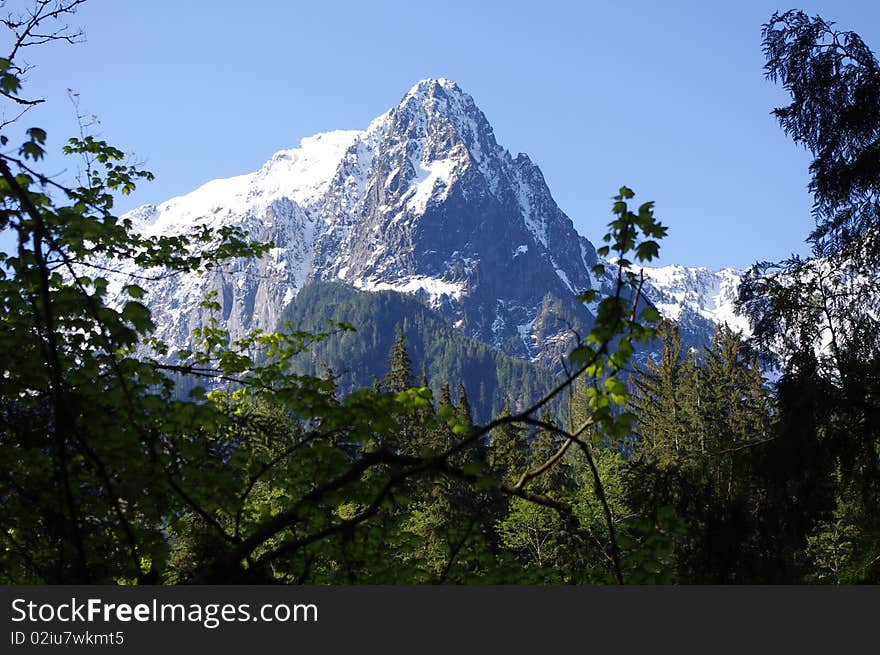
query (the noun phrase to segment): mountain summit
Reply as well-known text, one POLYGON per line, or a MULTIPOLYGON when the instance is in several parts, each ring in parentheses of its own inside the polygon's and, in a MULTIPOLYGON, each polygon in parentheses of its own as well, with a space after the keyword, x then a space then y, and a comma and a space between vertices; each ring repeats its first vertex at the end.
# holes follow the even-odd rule
MULTIPOLYGON (((491 125, 471 97, 454 82, 442 78, 421 80, 406 92, 398 104, 371 122, 365 130, 327 132, 303 139, 298 148, 278 152, 256 173, 210 182, 187 195, 135 210, 129 215, 145 233, 178 233, 203 224, 240 226, 255 239, 276 244, 262 259, 235 262, 232 269, 155 283, 147 290, 160 337, 175 346, 187 346, 192 330, 206 321, 199 303, 206 291, 217 291, 226 326, 235 337, 252 328, 275 329, 283 309, 309 280, 340 281, 362 290, 392 290, 412 294, 456 328, 511 355, 553 366, 568 351, 572 337, 592 325, 591 309, 576 300, 577 293, 590 288, 610 290, 612 278, 596 279, 590 269, 598 260, 594 246, 576 231, 571 221, 557 206, 539 168, 524 153, 514 156, 497 143, 491 125)), ((689 306, 695 336, 711 328, 712 315, 689 306)), ((659 274, 656 286, 648 291, 668 305, 678 298, 672 290, 664 295, 659 274)), ((679 283, 687 277, 665 276, 679 283)))

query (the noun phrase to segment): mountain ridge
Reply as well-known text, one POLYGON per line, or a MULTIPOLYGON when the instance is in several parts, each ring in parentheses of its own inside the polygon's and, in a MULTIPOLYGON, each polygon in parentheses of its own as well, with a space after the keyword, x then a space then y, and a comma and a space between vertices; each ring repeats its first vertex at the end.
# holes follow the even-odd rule
MULTIPOLYGON (((592 288, 608 294, 614 286, 613 265, 598 278, 590 269, 600 261, 591 242, 576 231, 570 218, 557 206, 539 167, 524 154, 513 155, 496 142, 492 126, 471 97, 450 80, 428 78, 415 84, 396 105, 369 123, 367 129, 326 132, 302 139, 299 147, 279 151, 254 173, 209 182, 188 194, 133 210, 127 216, 146 234, 167 234, 204 225, 215 228, 230 224, 245 229, 254 240, 274 242, 274 247, 260 260, 236 260, 226 270, 153 283, 146 289, 160 338, 177 347, 188 347, 192 331, 207 320, 199 301, 207 291, 217 292, 225 325, 234 338, 253 328, 274 329, 283 310, 309 280, 341 282, 365 291, 394 290, 414 295, 456 329, 516 357, 556 368, 577 336, 592 326, 593 308, 576 300, 577 293, 592 288)), ((693 341, 705 340, 714 323, 725 318, 735 323, 738 317, 730 308, 731 268, 715 273, 702 269, 647 268, 646 296, 668 315, 678 314, 693 341), (723 286, 725 306, 717 300, 723 286)))

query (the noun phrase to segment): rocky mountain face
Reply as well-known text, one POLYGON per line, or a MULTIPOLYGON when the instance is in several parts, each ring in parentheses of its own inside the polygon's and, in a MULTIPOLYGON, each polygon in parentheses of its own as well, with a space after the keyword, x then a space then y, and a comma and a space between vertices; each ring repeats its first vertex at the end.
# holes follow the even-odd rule
MULTIPOLYGON (((516 357, 554 366, 569 349, 575 333, 584 333, 593 322, 592 310, 575 299, 583 289, 612 290, 613 265, 601 279, 590 272, 598 260, 594 246, 576 231, 571 221, 557 206, 539 168, 524 153, 514 156, 497 143, 490 124, 471 98, 452 81, 427 78, 408 90, 398 105, 371 122, 366 130, 323 133, 302 140, 299 148, 277 152, 257 173, 210 182, 188 195, 132 211, 137 228, 151 234, 175 234, 199 225, 243 227, 253 239, 273 241, 275 247, 261 259, 234 262, 209 276, 180 276, 145 285, 160 338, 177 347, 189 345, 191 331, 207 319, 198 303, 207 291, 217 291, 226 328, 236 337, 253 328, 275 329, 283 310, 308 281, 337 281, 365 291, 390 290, 411 294, 461 332, 516 357)), ((673 266, 647 270, 646 296, 665 314, 681 323, 691 342, 706 341, 717 321, 743 326, 731 309, 739 273, 728 268, 718 272, 673 266)))
POLYGON ((661 267, 644 267, 645 277, 651 282, 647 292, 652 303, 665 317, 677 323, 684 343, 693 346, 706 343, 717 325, 726 324, 730 329, 749 335, 750 328, 747 318, 736 311, 735 305, 743 272, 732 268, 725 268, 715 271, 700 267, 685 267, 678 264, 661 267))

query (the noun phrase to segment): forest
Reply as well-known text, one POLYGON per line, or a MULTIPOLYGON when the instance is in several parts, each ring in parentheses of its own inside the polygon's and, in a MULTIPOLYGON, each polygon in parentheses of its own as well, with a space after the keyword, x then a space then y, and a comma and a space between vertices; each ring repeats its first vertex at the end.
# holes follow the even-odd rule
POLYGON ((395 294, 357 294, 339 284, 307 289, 276 332, 257 331, 232 341, 223 326, 217 296, 207 295, 202 306, 215 316, 194 332, 197 348, 179 352, 152 337, 155 326, 138 276, 129 276, 118 295, 111 286, 112 262, 134 262, 146 277, 211 271, 233 259, 263 256, 272 246, 230 227, 170 237, 143 235, 114 211, 114 199, 152 178, 115 146, 84 131, 66 141, 64 152, 81 173, 74 183, 62 183, 45 166, 47 130, 28 124, 29 110, 44 101, 30 92, 22 53, 50 42, 75 43, 79 36, 65 22, 85 0, 35 0, 29 10, 3 21, 12 45, 0 60, 0 229, 14 236, 0 265, 0 584, 875 584, 880 582, 880 298, 880 62, 858 34, 797 10, 772 15, 761 30, 766 77, 790 94, 790 104, 772 111, 785 135, 811 153, 809 193, 814 197, 813 225, 803 223, 813 256, 755 264, 744 279, 738 303, 754 328, 749 338, 722 326, 705 349, 684 348, 676 325, 642 300, 640 265, 656 259, 669 227, 626 185, 615 193, 600 255, 615 261, 616 290, 605 295, 585 290, 578 300, 596 305, 596 322, 570 353, 559 377, 465 339, 395 294), (307 294, 330 296, 350 313, 322 316, 307 294), (360 359, 383 373, 370 380, 351 374, 360 359), (650 344, 659 344, 657 358, 639 356, 650 344))

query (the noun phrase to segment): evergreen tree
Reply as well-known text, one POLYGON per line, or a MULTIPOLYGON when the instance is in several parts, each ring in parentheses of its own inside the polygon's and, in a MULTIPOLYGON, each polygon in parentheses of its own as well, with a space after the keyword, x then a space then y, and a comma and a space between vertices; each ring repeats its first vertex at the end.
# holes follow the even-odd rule
MULTIPOLYGON (((508 483, 515 483, 525 470, 528 462, 528 450, 527 431, 522 427, 507 423, 497 428, 490 433, 489 442, 490 464, 492 474, 508 483)), ((499 416, 503 418, 512 415, 509 402, 499 416)))
POLYGON ((338 393, 337 379, 331 367, 327 366, 325 371, 324 380, 328 383, 329 389, 329 394, 333 399, 338 400, 337 391, 338 393))
POLYGON ((740 302, 754 326, 754 341, 767 352, 782 357, 784 371, 777 385, 777 423, 771 457, 765 463, 771 475, 789 475, 786 485, 800 495, 789 494, 788 508, 792 509, 790 543, 807 533, 809 558, 820 570, 810 578, 828 581, 880 581, 880 503, 880 411, 875 390, 880 388, 880 330, 875 308, 880 292, 880 158, 880 65, 872 51, 855 32, 837 30, 832 22, 795 10, 773 15, 762 31, 767 75, 791 93, 791 103, 774 111, 786 133, 812 152, 810 191, 814 198, 815 227, 809 237, 816 260, 794 258, 776 265, 756 265, 741 287, 740 302), (811 467, 793 471, 784 457, 811 467), (808 516, 819 522, 814 526, 806 525, 808 516), (811 489, 801 482, 810 479, 811 489))
POLYGON ((389 356, 389 370, 383 382, 383 386, 388 390, 394 392, 398 392, 415 386, 415 379, 410 358, 407 352, 406 342, 403 329, 398 327, 397 334, 389 356))
MULTIPOLYGON (((534 480, 532 487, 539 493, 562 498, 571 491, 575 483, 571 476, 569 458, 563 457, 557 461, 542 475, 534 480)), ((528 469, 534 469, 545 464, 552 457, 556 456, 561 445, 561 441, 555 432, 539 426, 535 432, 531 440, 527 461, 528 469)), ((545 409, 540 418, 543 423, 554 424, 554 420, 550 411, 545 409)))
POLYGON ((675 458, 690 437, 690 426, 683 421, 684 416, 680 403, 682 368, 682 345, 678 327, 663 319, 658 325, 658 338, 662 345, 659 361, 649 359, 644 367, 635 366, 632 382, 634 389, 632 408, 638 418, 638 432, 641 438, 640 449, 651 452, 658 461, 667 461, 675 458))
POLYGON ((446 382, 441 386, 440 393, 440 407, 446 407, 455 408, 451 397, 451 392, 450 387, 448 382, 446 382))
POLYGON ((659 361, 637 371, 635 378, 635 411, 639 413, 639 436, 633 463, 640 486, 630 489, 629 502, 647 517, 657 517, 665 507, 670 507, 689 529, 675 540, 676 577, 682 582, 748 582, 774 537, 751 511, 752 505, 767 494, 767 484, 757 474, 753 448, 759 448, 767 442, 770 417, 769 398, 755 360, 738 334, 723 326, 717 330, 711 347, 705 350, 700 364, 693 352, 682 358, 677 330, 667 325, 661 331, 664 349, 659 361))
POLYGON ((852 255, 860 253, 876 264, 880 255, 880 245, 875 236, 866 239, 880 227, 880 159, 877 154, 880 143, 880 64, 871 50, 855 32, 836 30, 833 23, 818 16, 810 17, 799 9, 774 14, 762 30, 766 77, 779 82, 791 93, 792 103, 773 111, 785 133, 813 152, 809 189, 814 194, 816 226, 810 237, 817 255, 827 256, 846 250, 852 255))
POLYGON ((456 409, 457 415, 463 423, 469 426, 474 424, 473 423, 470 404, 467 396, 467 392, 463 382, 459 383, 459 401, 456 409))
POLYGON ((718 448, 728 447, 747 441, 767 438, 769 411, 768 393, 764 387, 757 361, 747 348, 740 335, 721 325, 715 332, 712 348, 706 351, 706 361, 702 369, 702 384, 704 401, 702 413, 707 423, 707 429, 712 436, 711 447, 718 448))
MULTIPOLYGON (((584 534, 576 519, 562 517, 556 509, 531 504, 516 497, 509 502, 507 511, 496 524, 501 544, 519 557, 524 564, 541 570, 538 579, 543 582, 575 582, 583 572, 585 549, 584 534)), ((575 451, 568 451, 560 458, 558 453, 562 443, 555 432, 547 428, 539 427, 534 432, 524 459, 523 470, 535 471, 544 466, 553 458, 558 458, 541 474, 527 484, 528 491, 574 505, 578 504, 577 489, 580 481, 576 480, 574 464, 577 459, 575 451)), ((542 422, 552 425, 554 421, 548 409, 540 417, 542 422)))

